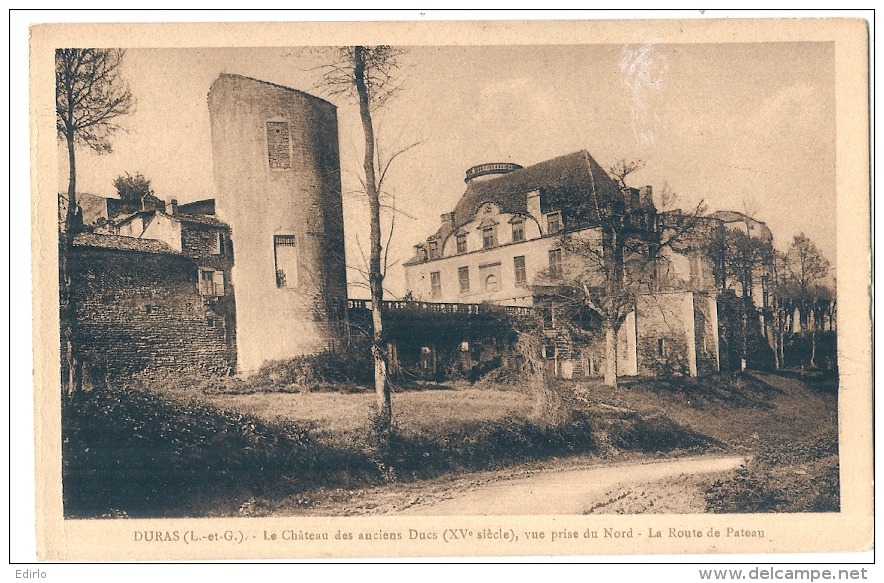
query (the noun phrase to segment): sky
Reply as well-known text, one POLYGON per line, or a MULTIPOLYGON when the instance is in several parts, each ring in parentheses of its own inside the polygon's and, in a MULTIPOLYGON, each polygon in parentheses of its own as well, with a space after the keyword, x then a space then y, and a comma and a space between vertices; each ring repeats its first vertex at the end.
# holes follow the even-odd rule
MULTIPOLYGON (((629 177, 631 186, 669 187, 678 194, 682 208, 692 208, 702 200, 709 210, 749 210, 772 229, 778 249, 787 249, 794 235, 803 231, 835 265, 835 109, 834 46, 830 43, 718 43, 681 45, 615 45, 439 47, 404 47, 399 70, 400 92, 374 115, 381 149, 389 154, 417 143, 393 162, 386 188, 397 210, 386 286, 394 297, 404 293, 401 263, 410 259, 414 245, 437 229, 440 214, 451 211, 463 193, 465 169, 484 162, 514 162, 525 166, 585 148, 606 169, 620 159, 645 161, 643 169, 629 177)), ((113 153, 99 156, 82 149, 78 151, 78 191, 114 196, 113 180, 124 172, 145 174, 159 197, 184 202, 214 197, 209 119, 206 98, 210 85, 221 73, 235 73, 277 83, 324 97, 338 106, 347 254, 350 264, 363 264, 362 251, 368 249, 368 212, 364 197, 358 194, 363 139, 356 104, 343 97, 329 97, 318 84, 319 66, 329 60, 329 50, 293 48, 128 49, 122 72, 138 102, 135 111, 121 120, 127 131, 113 136, 113 153)), ((60 143, 58 190, 67 189, 67 158, 60 143)), ((361 279, 356 270, 347 273, 352 285, 361 279)), ((350 295, 367 295, 354 285, 350 295)))

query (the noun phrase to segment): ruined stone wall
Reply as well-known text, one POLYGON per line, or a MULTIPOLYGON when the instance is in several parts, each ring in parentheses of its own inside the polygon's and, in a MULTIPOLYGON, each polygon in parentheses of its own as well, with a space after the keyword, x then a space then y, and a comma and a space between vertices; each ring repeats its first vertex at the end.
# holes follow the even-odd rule
POLYGON ((657 375, 676 374, 696 376, 697 372, 696 343, 696 335, 694 317, 694 294, 690 292, 662 292, 656 294, 638 295, 636 305, 637 349, 638 373, 642 375, 657 375))
POLYGON ((123 377, 146 370, 175 374, 228 373, 235 365, 235 324, 233 320, 233 289, 227 285, 222 297, 205 297, 200 295, 198 285, 198 265, 194 260, 175 254, 152 254, 103 249, 77 248, 69 265, 77 306, 75 339, 84 357, 84 372, 94 382, 123 377))
POLYGON ((697 362, 698 374, 707 374, 720 371, 719 354, 719 337, 718 324, 717 301, 714 295, 700 294, 694 294, 694 315, 697 362))

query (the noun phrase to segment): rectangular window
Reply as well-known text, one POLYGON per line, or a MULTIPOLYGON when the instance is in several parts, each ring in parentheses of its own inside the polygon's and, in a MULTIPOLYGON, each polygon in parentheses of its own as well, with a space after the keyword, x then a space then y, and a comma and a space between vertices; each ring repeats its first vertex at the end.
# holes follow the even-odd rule
POLYGON ((290 137, 289 128, 289 123, 284 121, 267 121, 267 128, 268 159, 270 169, 276 170, 291 169, 290 137))
POLYGON ((224 243, 224 235, 221 231, 213 233, 211 253, 215 255, 223 255, 224 243))
POLYGON ((512 223, 512 242, 519 242, 524 241, 524 221, 519 220, 512 223))
POLYGON ((298 285, 298 251, 295 235, 275 235, 273 239, 274 243, 274 255, 276 279, 276 285, 280 288, 296 288, 298 285))
POLYGON ((469 269, 466 265, 458 269, 459 288, 461 293, 468 293, 470 290, 470 284, 469 269))
POLYGON ((661 358, 666 356, 666 352, 665 339, 661 338, 657 340, 658 346, 658 354, 661 358))
POLYGON ((207 317, 206 320, 206 324, 207 328, 211 328, 209 329, 215 328, 215 319, 211 317, 207 317))
POLYGON ((556 234, 562 231, 562 221, 560 212, 555 212, 547 215, 547 234, 556 234))
POLYGON ((224 296, 224 275, 223 271, 219 271, 207 269, 200 269, 199 274, 199 284, 200 294, 206 296, 224 296))
POLYGON ((428 246, 429 251, 428 254, 430 260, 436 259, 439 257, 438 250, 438 242, 434 240, 435 241, 429 241, 428 246))
POLYGON ((526 274, 526 265, 524 256, 518 256, 513 259, 514 265, 515 285, 518 287, 525 287, 527 279, 526 274))
POLYGON ((561 278, 562 274, 562 258, 560 249, 554 249, 549 251, 549 274, 551 278, 556 279, 561 278))
POLYGON ((497 244, 496 239, 496 232, 494 227, 483 228, 483 249, 486 249, 496 247, 497 244))
POLYGON ((466 233, 461 233, 456 236, 456 250, 457 254, 462 254, 467 252, 467 237, 466 233))
POLYGON ((431 288, 431 296, 433 299, 437 299, 441 297, 441 277, 440 272, 430 272, 431 288))

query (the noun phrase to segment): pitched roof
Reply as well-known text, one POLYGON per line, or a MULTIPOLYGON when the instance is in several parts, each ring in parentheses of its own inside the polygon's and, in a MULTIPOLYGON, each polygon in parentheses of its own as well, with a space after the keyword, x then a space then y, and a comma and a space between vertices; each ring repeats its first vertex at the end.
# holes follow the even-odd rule
POLYGON ((204 215, 189 215, 191 214, 184 215, 180 214, 172 216, 164 213, 167 217, 181 222, 207 225, 226 228, 229 227, 227 224, 212 216, 204 215))
POLYGON ((117 235, 86 233, 82 233, 75 236, 74 241, 74 247, 88 247, 157 254, 169 254, 180 255, 165 242, 152 239, 144 239, 117 235))
POLYGON ((185 214, 171 215, 159 210, 151 209, 153 210, 138 211, 115 220, 114 223, 119 226, 138 216, 151 216, 155 214, 160 214, 171 220, 188 223, 206 225, 227 228, 230 226, 213 216, 203 215, 195 215, 185 214))
POLYGON ((483 202, 495 202, 505 213, 527 213, 526 193, 540 189, 543 209, 561 209, 578 204, 584 207, 583 217, 598 220, 604 203, 619 194, 619 188, 587 151, 583 150, 546 161, 490 179, 470 181, 466 191, 455 207, 455 225, 459 226, 470 221, 483 202))

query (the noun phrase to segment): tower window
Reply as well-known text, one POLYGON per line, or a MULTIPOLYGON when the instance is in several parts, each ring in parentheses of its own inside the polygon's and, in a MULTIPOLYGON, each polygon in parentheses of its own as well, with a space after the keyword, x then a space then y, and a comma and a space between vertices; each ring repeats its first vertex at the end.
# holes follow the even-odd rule
POLYGON ((296 288, 298 285, 298 251, 296 239, 294 235, 275 235, 273 239, 274 245, 274 255, 276 279, 276 284, 278 288, 296 288))
POLYGON ((223 271, 219 271, 208 269, 199 269, 199 284, 200 294, 206 296, 224 296, 224 275, 223 271))
POLYGON ((268 159, 270 169, 279 170, 291 168, 290 135, 289 130, 289 123, 285 121, 267 121, 267 128, 268 159))
POLYGON ((212 238, 212 244, 211 253, 215 255, 223 255, 225 237, 223 232, 218 231, 213 233, 212 238))

